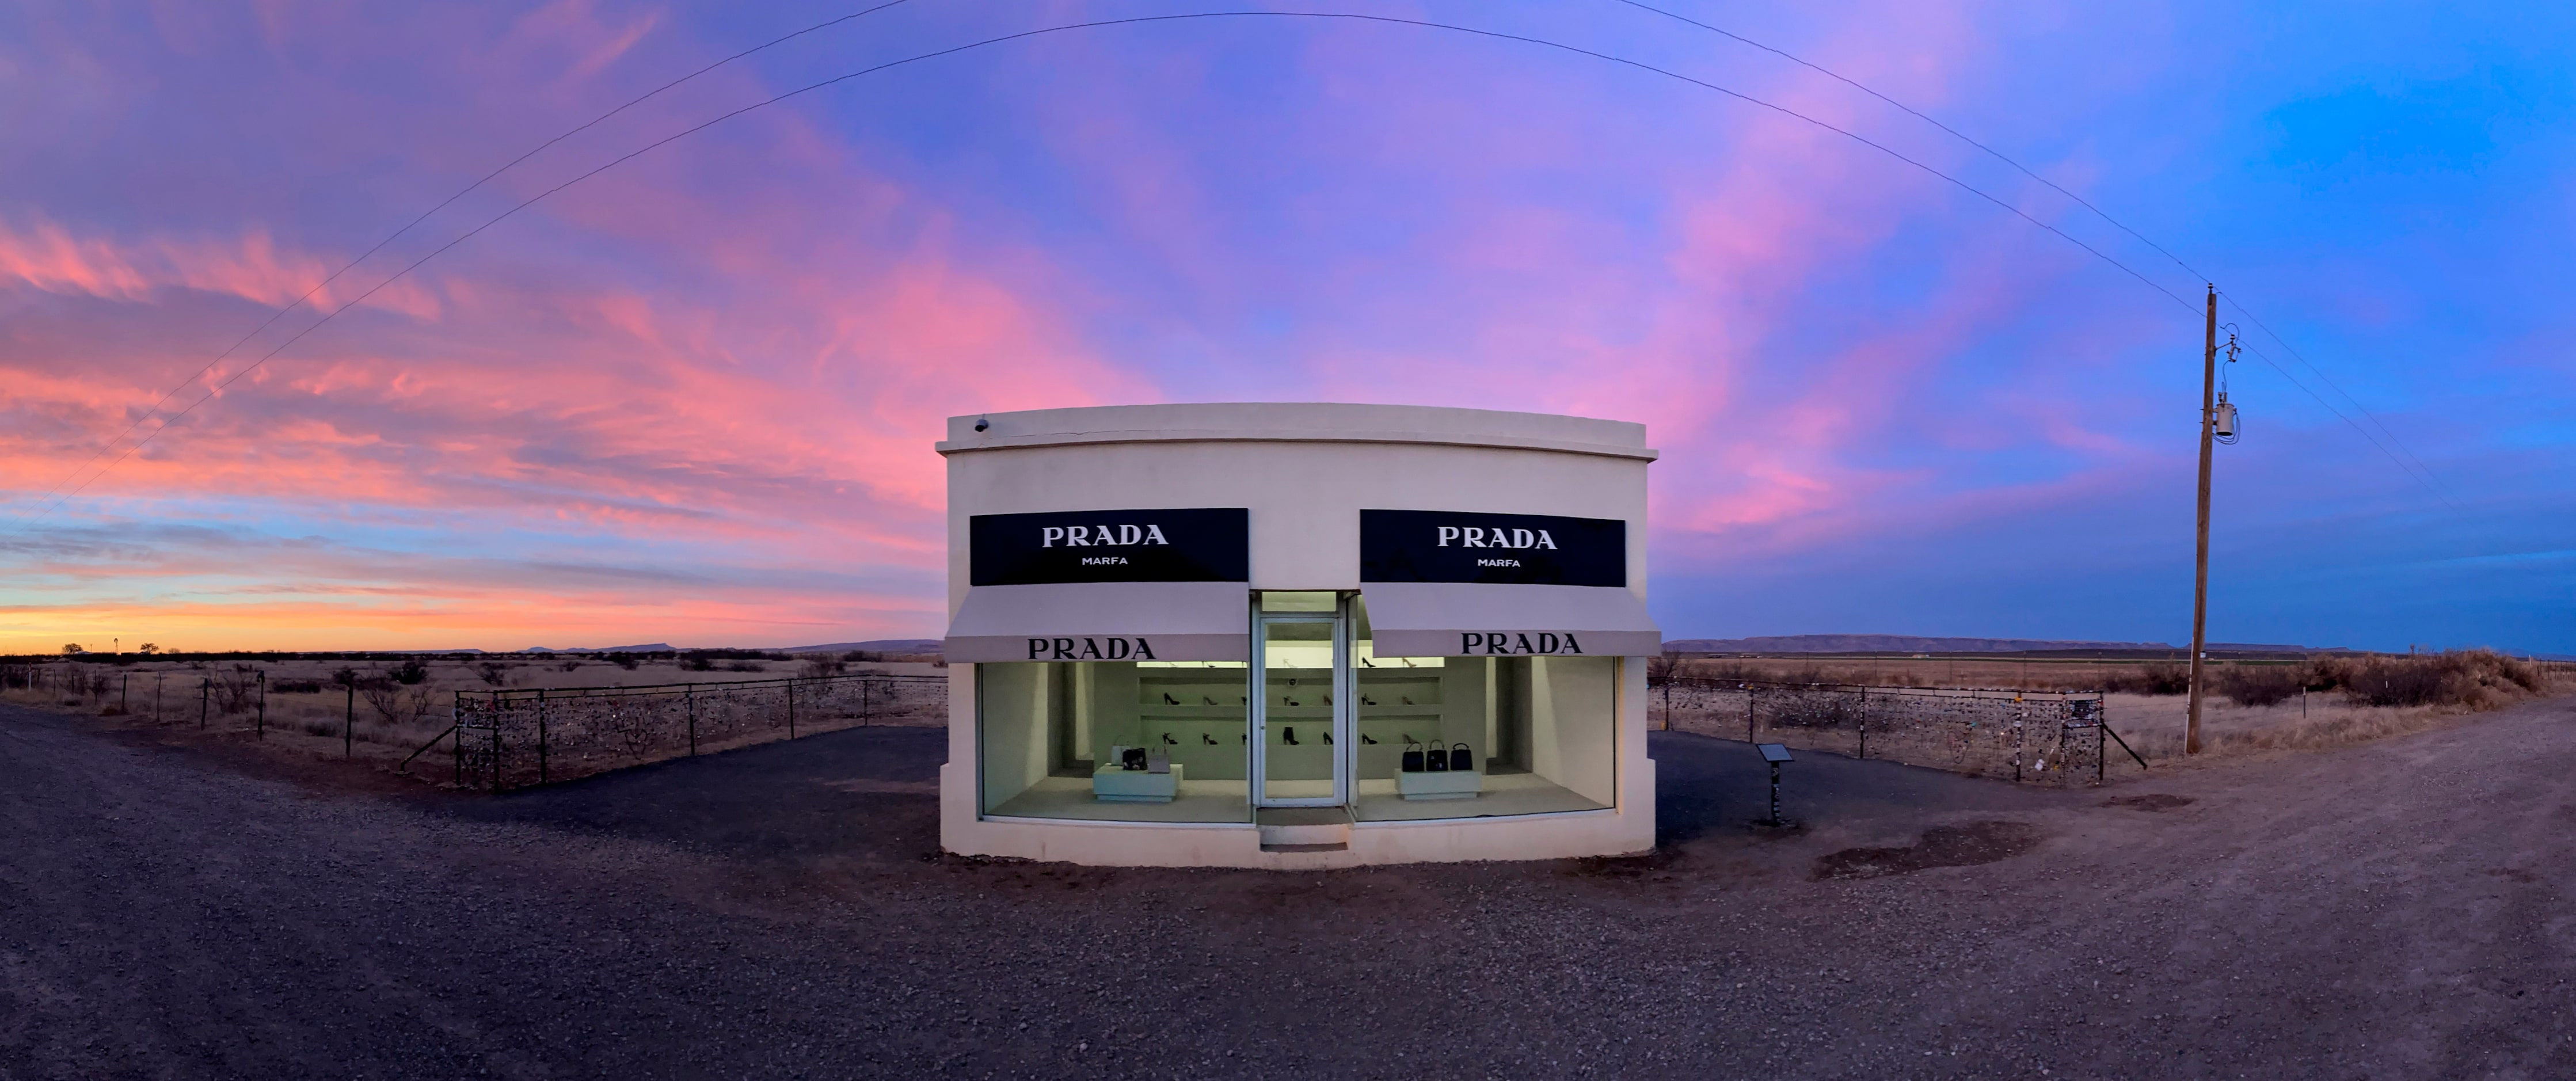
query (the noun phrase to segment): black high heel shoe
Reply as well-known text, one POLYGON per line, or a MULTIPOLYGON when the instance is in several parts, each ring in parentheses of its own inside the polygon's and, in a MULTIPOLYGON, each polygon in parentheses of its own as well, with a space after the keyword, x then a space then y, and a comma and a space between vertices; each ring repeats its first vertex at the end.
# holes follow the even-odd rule
POLYGON ((1295 738, 1293 726, 1283 727, 1283 743, 1287 745, 1299 745, 1299 741, 1295 738))

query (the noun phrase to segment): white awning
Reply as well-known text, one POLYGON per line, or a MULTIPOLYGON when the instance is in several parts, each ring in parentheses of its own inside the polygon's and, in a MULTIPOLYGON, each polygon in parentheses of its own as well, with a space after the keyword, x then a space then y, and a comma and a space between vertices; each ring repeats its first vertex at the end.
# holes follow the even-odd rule
POLYGON ((1642 602, 1627 589, 1614 587, 1509 584, 1372 582, 1362 584, 1376 656, 1563 655, 1648 656, 1662 653, 1661 635, 1642 602))
POLYGON ((1244 582, 1093 582, 970 587, 945 640, 945 657, 952 662, 984 663, 1041 660, 1093 661, 1118 660, 1246 661, 1249 657, 1249 591, 1244 582))

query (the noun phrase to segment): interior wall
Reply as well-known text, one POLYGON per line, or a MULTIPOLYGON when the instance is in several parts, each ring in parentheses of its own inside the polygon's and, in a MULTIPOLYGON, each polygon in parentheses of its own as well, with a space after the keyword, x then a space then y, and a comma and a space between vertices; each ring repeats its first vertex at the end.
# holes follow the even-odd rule
POLYGON ((1605 657, 1553 657, 1536 659, 1533 693, 1534 728, 1539 732, 1534 742, 1534 772, 1584 797, 1606 805, 1616 802, 1615 772, 1618 659, 1605 657))
POLYGON ((1089 663, 1074 666, 1088 670, 1090 719, 1085 746, 1091 762, 1096 766, 1111 762, 1109 750, 1114 745, 1140 745, 1147 742, 1141 731, 1139 711, 1139 678, 1137 666, 1132 663, 1089 663))
POLYGON ((1466 658, 1447 658, 1442 669, 1441 690, 1443 698, 1441 737, 1445 744, 1467 743, 1480 771, 1486 758, 1495 753, 1491 737, 1489 682, 1489 664, 1466 658))
POLYGON ((978 698, 982 744, 982 809, 988 812, 1029 788, 1048 773, 1049 735, 1046 726, 1051 685, 1050 664, 1036 663, 978 665, 977 672, 981 685, 978 698))

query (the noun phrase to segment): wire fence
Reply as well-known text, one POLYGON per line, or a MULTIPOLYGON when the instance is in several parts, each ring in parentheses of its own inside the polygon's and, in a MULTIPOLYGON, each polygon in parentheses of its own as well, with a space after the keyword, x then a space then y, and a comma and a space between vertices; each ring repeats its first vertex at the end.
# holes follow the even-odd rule
POLYGON ((1649 685, 1650 724, 1665 729, 1877 759, 2027 783, 2096 785, 2103 780, 2111 758, 2127 748, 2108 722, 2104 693, 1792 683, 1658 676, 1649 685))
POLYGON ((196 669, 181 671, 124 672, 104 666, 65 661, 0 664, 0 700, 17 701, 48 708, 64 708, 114 716, 193 722, 202 727, 244 714, 252 718, 255 729, 264 731, 268 719, 265 676, 242 664, 230 670, 196 669))
POLYGON ((946 722, 947 680, 944 676, 856 674, 782 679, 601 688, 545 688, 455 692, 455 724, 405 759, 404 769, 442 745, 455 785, 497 791, 555 782, 656 761, 869 724, 942 724, 946 722))

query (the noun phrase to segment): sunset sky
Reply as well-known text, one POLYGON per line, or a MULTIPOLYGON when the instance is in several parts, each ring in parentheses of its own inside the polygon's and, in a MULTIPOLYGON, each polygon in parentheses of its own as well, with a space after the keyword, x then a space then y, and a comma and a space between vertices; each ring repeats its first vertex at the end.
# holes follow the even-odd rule
MULTIPOLYGON (((1232 5, 912 0, 728 64, 547 149, 424 221, 193 378, 271 315, 425 210, 538 144, 710 62, 871 3, 70 4, 37 0, 0 12, 0 652, 153 643, 191 649, 803 644, 943 632, 942 418, 966 412, 1129 402, 1327 399, 1563 412, 1643 422, 1664 457, 1653 467, 1652 606, 1669 638, 1838 632, 2188 641, 2202 277, 2029 177, 1897 108, 1773 53, 1612 0, 1522 4, 1332 0, 1296 10, 1374 13, 1536 37, 1660 67, 1842 127, 1885 148, 1656 72, 1538 44, 1386 22, 1246 17, 1088 27, 976 48, 840 82, 651 149, 506 217, 360 301, 360 294, 522 201, 673 133, 801 85, 1016 31, 1232 5), (1914 159, 2066 233, 2064 237, 1893 155, 1914 159), (129 456, 138 439, 227 379, 230 384, 129 456)), ((2218 454, 2212 638, 2399 649, 2414 643, 2576 654, 2576 108, 2576 5, 1743 3, 1655 2, 1851 77, 2017 159, 2215 279, 2253 350, 2228 374, 2247 432, 2218 454)))

